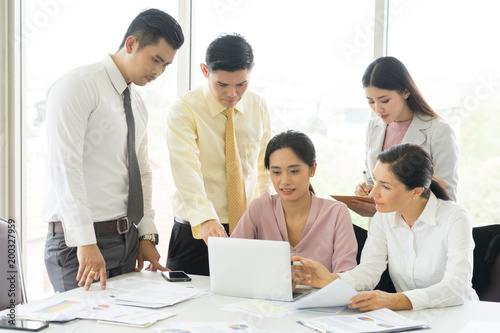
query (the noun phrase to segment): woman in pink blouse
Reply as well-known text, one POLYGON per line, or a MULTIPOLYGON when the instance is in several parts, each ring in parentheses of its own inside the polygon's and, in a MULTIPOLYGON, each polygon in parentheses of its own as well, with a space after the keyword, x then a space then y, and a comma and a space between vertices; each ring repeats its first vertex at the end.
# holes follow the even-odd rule
POLYGON ((265 166, 270 172, 270 176, 277 194, 273 195, 267 193, 252 201, 230 237, 241 238, 286 241, 290 243, 291 256, 303 256, 320 262, 331 272, 343 272, 356 267, 357 244, 348 210, 345 204, 335 201, 316 197, 308 179, 313 177, 317 167, 315 148, 309 137, 303 133, 292 130, 281 133, 272 138, 268 144, 265 155, 265 166))

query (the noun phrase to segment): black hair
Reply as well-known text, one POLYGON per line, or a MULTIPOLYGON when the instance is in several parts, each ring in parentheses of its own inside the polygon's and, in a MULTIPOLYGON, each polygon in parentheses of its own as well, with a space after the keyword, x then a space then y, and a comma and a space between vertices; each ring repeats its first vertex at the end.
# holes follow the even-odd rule
POLYGON ((364 88, 372 86, 377 88, 386 90, 397 91, 402 95, 406 89, 410 94, 406 100, 406 101, 410 110, 418 114, 426 114, 434 118, 439 118, 439 115, 431 108, 422 95, 406 67, 401 61, 393 57, 380 57, 371 63, 366 69, 362 78, 362 84, 364 88))
MULTIPOLYGON (((310 138, 305 134, 299 131, 293 130, 287 130, 276 135, 269 141, 265 153, 264 163, 267 170, 269 170, 270 166, 269 162, 271 154, 278 150, 287 148, 291 149, 298 158, 310 167, 313 167, 316 160, 316 153, 315 148, 310 138)), ((309 190, 313 193, 315 193, 311 184, 309 184, 309 190)))
POLYGON ((236 34, 223 34, 218 36, 215 40, 211 42, 207 49, 205 60, 207 68, 210 72, 214 72, 218 70, 222 70, 230 72, 233 72, 252 68, 254 61, 253 49, 243 36, 236 34))
POLYGON ((403 143, 390 148, 378 154, 377 158, 381 163, 388 164, 391 172, 397 180, 404 184, 407 190, 412 190, 418 187, 424 187, 424 192, 420 195, 425 198, 429 198, 431 190, 437 198, 444 200, 450 200, 449 195, 439 182, 432 178, 434 172, 432 160, 430 156, 421 146, 411 143, 403 143))
POLYGON ((130 24, 119 48, 121 49, 125 44, 126 40, 129 36, 134 36, 137 40, 139 44, 139 50, 149 45, 157 45, 160 38, 164 38, 167 43, 175 50, 177 50, 184 44, 184 36, 181 28, 178 22, 170 15, 158 9, 147 9, 138 14, 130 24))

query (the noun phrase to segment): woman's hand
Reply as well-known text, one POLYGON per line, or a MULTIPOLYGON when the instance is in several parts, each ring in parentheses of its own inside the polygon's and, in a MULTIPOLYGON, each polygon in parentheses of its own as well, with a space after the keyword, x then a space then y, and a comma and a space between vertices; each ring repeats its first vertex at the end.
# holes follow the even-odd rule
POLYGON ((373 187, 373 185, 368 185, 364 182, 362 182, 357 185, 355 189, 355 195, 360 196, 368 196, 373 187))
POLYGON ((410 301, 407 296, 403 293, 389 293, 378 290, 362 293, 355 296, 349 301, 349 308, 354 309, 358 309, 363 312, 368 311, 375 310, 383 308, 387 308, 391 310, 407 310, 412 309, 412 305, 410 301))
POLYGON ((292 261, 300 261, 302 265, 293 265, 292 267, 295 271, 293 279, 294 284, 299 284, 310 285, 314 287, 321 288, 327 285, 339 277, 337 274, 330 273, 328 269, 318 262, 313 261, 297 256, 291 258, 292 261))
MULTIPOLYGON (((366 202, 359 200, 352 200, 352 205, 357 208, 356 212, 360 215, 366 217, 373 217, 377 210, 375 204, 366 202)), ((368 185, 364 182, 357 184, 355 191, 355 195, 360 196, 368 196, 373 188, 373 185, 368 185)))

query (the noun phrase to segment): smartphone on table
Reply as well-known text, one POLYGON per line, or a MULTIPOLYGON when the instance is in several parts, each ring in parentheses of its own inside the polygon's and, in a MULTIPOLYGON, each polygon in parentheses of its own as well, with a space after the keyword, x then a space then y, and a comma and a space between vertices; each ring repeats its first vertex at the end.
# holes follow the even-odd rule
POLYGON ((47 322, 36 321, 32 320, 18 319, 0 319, 0 329, 20 330, 33 331, 39 331, 50 326, 47 322))
POLYGON ((183 271, 162 271, 161 273, 163 277, 167 280, 171 282, 176 282, 191 281, 191 278, 183 271))

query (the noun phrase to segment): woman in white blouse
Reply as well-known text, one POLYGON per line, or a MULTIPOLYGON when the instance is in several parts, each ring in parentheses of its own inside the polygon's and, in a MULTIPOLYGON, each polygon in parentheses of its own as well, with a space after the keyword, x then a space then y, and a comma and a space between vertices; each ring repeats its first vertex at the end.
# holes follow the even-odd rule
POLYGON ((378 154, 378 160, 374 172, 375 184, 370 194, 374 198, 377 211, 370 225, 367 240, 363 249, 360 265, 348 272, 336 274, 330 272, 319 263, 299 257, 292 257, 294 261, 300 260, 303 266, 293 266, 300 270, 297 274, 298 282, 318 287, 323 287, 339 277, 358 291, 372 290, 377 284, 382 274, 388 265, 391 278, 396 288, 397 293, 388 293, 377 290, 358 294, 350 300, 349 307, 366 311, 385 307, 393 310, 418 309, 458 305, 469 299, 478 299, 471 283, 473 266, 473 250, 474 246, 471 221, 465 209, 451 201, 447 193, 436 180, 432 179, 433 173, 432 161, 428 153, 417 145, 408 143, 398 145, 378 154))
MULTIPOLYGON (((403 143, 414 143, 423 147, 430 155, 434 163, 435 177, 447 185, 447 191, 452 200, 456 201, 456 195, 458 179, 458 148, 454 132, 450 126, 438 115, 426 101, 417 86, 404 64, 394 57, 381 57, 372 62, 366 69, 362 78, 362 83, 368 103, 376 116, 370 120, 366 133, 366 147, 365 170, 368 182, 359 184, 354 191, 358 195, 368 195, 373 184, 372 173, 377 161, 376 157, 378 153, 398 144, 403 143)), ((354 204, 365 211, 364 216, 373 216, 376 210, 373 204, 355 200, 354 204)))

